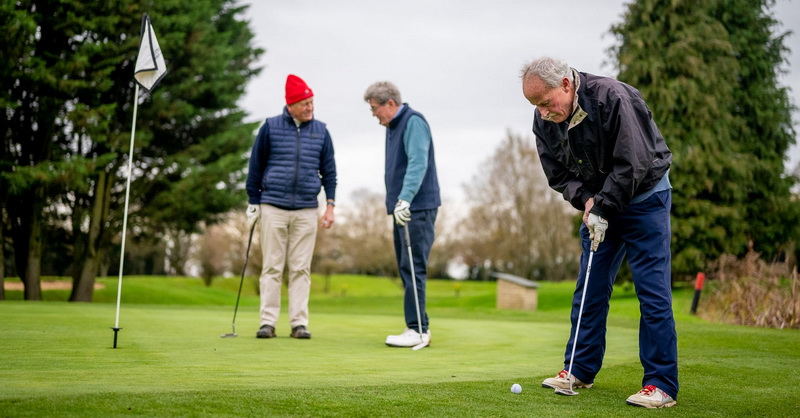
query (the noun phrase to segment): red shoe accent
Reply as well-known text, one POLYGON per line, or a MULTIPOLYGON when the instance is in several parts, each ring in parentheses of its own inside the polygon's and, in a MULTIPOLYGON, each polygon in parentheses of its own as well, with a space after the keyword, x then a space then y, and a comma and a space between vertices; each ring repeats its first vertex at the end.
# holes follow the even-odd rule
POLYGON ((640 391, 639 393, 641 393, 645 395, 649 395, 659 389, 656 386, 652 385, 648 385, 644 387, 640 391))

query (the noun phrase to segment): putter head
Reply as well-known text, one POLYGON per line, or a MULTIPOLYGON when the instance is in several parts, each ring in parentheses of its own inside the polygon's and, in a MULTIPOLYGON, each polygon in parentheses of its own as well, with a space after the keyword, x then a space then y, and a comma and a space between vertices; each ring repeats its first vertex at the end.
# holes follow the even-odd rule
POLYGON ((574 396, 579 394, 579 393, 571 389, 557 388, 553 391, 557 394, 565 396, 574 396))
POLYGON ((222 338, 235 338, 239 335, 236 333, 224 333, 219 336, 222 338))
POLYGON ((430 345, 430 340, 426 341, 424 339, 421 334, 420 336, 420 343, 412 347, 412 350, 415 351, 419 350, 430 345))
POLYGON ((423 342, 419 344, 412 347, 412 351, 416 351, 428 346, 430 344, 426 342, 423 342))

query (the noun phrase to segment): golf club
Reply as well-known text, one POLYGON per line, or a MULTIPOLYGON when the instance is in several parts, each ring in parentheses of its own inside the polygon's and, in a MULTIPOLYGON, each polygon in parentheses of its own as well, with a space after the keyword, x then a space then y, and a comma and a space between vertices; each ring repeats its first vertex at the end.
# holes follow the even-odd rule
POLYGON ((574 396, 580 394, 573 390, 571 370, 572 371, 574 357, 576 349, 584 304, 587 287, 592 264, 593 255, 595 251, 590 251, 589 259, 587 265, 587 269, 584 282, 579 311, 570 359, 567 377, 569 384, 569 389, 558 388, 554 389, 556 394, 568 396, 574 396))
POLYGON ((427 346, 429 343, 424 342, 422 330, 420 308, 419 304, 417 287, 416 283, 413 257, 410 240, 410 235, 408 227, 408 223, 403 227, 405 234, 405 240, 408 251, 410 268, 411 271, 412 283, 414 290, 414 294, 416 313, 418 324, 418 332, 420 336, 420 344, 415 345, 411 350, 416 351, 427 346))
POLYGON ((234 338, 238 336, 235 330, 235 322, 242 289, 243 281, 249 257, 249 253, 256 222, 253 222, 250 229, 246 253, 244 264, 242 270, 239 288, 232 322, 232 333, 224 333, 219 336, 222 338, 234 338))

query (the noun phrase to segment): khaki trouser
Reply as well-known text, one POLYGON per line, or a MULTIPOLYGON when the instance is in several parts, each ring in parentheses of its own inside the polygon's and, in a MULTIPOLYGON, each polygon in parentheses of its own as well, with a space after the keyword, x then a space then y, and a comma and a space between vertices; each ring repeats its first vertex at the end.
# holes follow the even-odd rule
POLYGON ((284 210, 270 205, 260 204, 261 241, 263 257, 263 265, 260 278, 261 313, 260 325, 269 325, 275 327, 280 313, 282 281, 284 267, 288 267, 288 289, 290 326, 308 325, 308 304, 311 280, 310 269, 315 243, 318 216, 316 208, 293 210, 284 210))

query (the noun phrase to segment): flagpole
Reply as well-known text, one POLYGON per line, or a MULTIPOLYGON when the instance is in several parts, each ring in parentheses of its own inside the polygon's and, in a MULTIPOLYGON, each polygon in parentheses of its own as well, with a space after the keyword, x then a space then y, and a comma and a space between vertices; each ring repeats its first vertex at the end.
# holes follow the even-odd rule
POLYGON ((118 288, 116 304, 116 309, 115 326, 113 327, 114 333, 113 348, 117 349, 117 340, 118 332, 121 328, 119 326, 119 319, 121 296, 125 249, 130 188, 132 170, 135 132, 138 106, 139 88, 139 83, 135 83, 135 88, 133 114, 133 119, 131 131, 131 136, 128 161, 128 166, 124 210, 121 249, 119 271, 118 288))
POLYGON ((117 348, 117 340, 119 329, 119 319, 122 285, 122 277, 124 269, 124 260, 127 230, 127 223, 130 195, 130 186, 132 174, 134 144, 140 85, 146 92, 150 92, 167 72, 166 64, 148 16, 145 12, 142 17, 142 38, 134 70, 135 87, 133 115, 129 153, 122 233, 117 297, 116 306, 116 316, 115 320, 113 348, 117 348))

